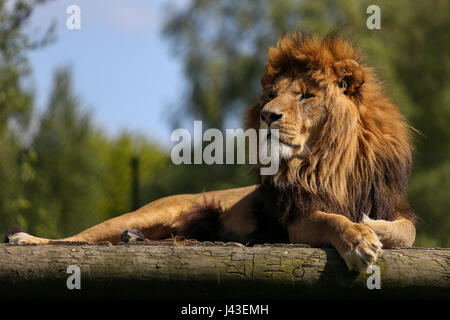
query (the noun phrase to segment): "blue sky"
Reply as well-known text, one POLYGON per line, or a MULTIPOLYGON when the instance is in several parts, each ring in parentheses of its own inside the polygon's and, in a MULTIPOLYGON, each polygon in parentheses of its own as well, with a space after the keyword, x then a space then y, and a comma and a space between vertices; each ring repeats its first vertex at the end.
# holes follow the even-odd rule
MULTIPOLYGON (((160 0, 59 0, 37 7, 31 19, 30 29, 33 33, 39 30, 44 31, 53 20, 57 20, 56 41, 47 47, 29 53, 30 62, 33 70, 32 83, 36 93, 36 102, 39 110, 43 110, 46 105, 55 69, 68 65, 72 67, 75 89, 85 106, 90 110, 96 124, 113 136, 124 130, 137 132, 158 140, 165 145, 171 145, 170 138, 171 129, 167 118, 163 114, 172 106, 181 103, 184 86, 184 81, 181 58, 174 56, 168 40, 163 37, 161 30, 164 23, 166 1, 160 0), (66 12, 67 6, 74 4, 81 8, 81 30, 69 30, 66 26, 66 21, 69 16, 66 12)), ((188 0, 176 0, 176 5, 185 5, 188 0)))

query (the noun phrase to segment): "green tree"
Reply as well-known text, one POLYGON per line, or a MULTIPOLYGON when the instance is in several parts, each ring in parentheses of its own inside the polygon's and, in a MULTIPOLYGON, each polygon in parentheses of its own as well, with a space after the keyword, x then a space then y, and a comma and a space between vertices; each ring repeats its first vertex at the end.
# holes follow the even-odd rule
POLYGON ((450 172, 450 85, 448 76, 450 67, 449 14, 450 4, 447 0, 419 1, 395 1, 384 0, 375 2, 381 9, 381 30, 369 30, 366 26, 366 9, 374 1, 344 0, 308 0, 218 1, 192 0, 189 5, 180 9, 169 9, 165 33, 172 41, 177 53, 184 61, 186 77, 188 81, 187 107, 182 115, 203 119, 211 126, 222 127, 236 115, 241 116, 243 108, 255 102, 260 94, 259 80, 263 73, 268 47, 276 44, 276 40, 284 33, 300 29, 322 36, 332 30, 336 30, 354 40, 359 46, 366 61, 378 70, 380 78, 385 81, 386 89, 405 114, 412 126, 418 129, 423 135, 415 134, 417 151, 409 191, 409 200, 421 218, 418 225, 418 235, 416 244, 425 246, 450 245, 450 218, 447 207, 449 198, 450 172))
POLYGON ((164 179, 166 165, 169 160, 166 152, 160 147, 153 143, 148 141, 146 137, 126 132, 124 132, 116 138, 104 140, 102 153, 104 157, 103 165, 102 178, 101 178, 104 191, 104 196, 99 205, 104 218, 108 218, 128 212, 133 209, 133 176, 131 166, 131 160, 136 156, 139 164, 138 169, 139 183, 138 196, 139 200, 138 205, 142 206, 149 202, 163 196, 154 187, 158 182, 164 179))
POLYGON ((54 26, 53 23, 44 35, 38 39, 31 39, 26 30, 26 26, 35 5, 45 1, 15 1, 13 6, 8 6, 8 1, 0 0, 0 132, 6 131, 7 123, 13 119, 25 125, 31 113, 33 95, 30 91, 23 87, 23 80, 29 75, 29 67, 26 52, 32 49, 46 45, 52 38, 54 26))
POLYGON ((52 38, 54 25, 51 25, 46 33, 38 38, 30 37, 27 31, 27 24, 34 6, 45 1, 10 1, 0 0, 0 160, 1 164, 0 169, 0 233, 4 232, 13 225, 25 223, 25 218, 22 213, 30 204, 24 193, 24 186, 27 181, 32 178, 33 173, 29 161, 32 156, 26 149, 22 137, 27 127, 32 112, 33 100, 33 92, 25 87, 24 83, 28 78, 30 71, 26 54, 30 50, 47 44, 52 38))
POLYGON ((79 102, 73 91, 69 69, 63 69, 55 72, 54 85, 47 109, 40 120, 39 129, 32 142, 31 146, 36 158, 33 164, 34 178, 27 186, 27 194, 31 204, 28 214, 29 224, 28 231, 48 236, 57 236, 66 235, 75 230, 79 230, 88 226, 99 220, 99 213, 96 206, 98 199, 102 197, 102 186, 99 177, 102 167, 102 156, 93 143, 96 133, 88 115, 80 110, 79 102))
POLYGON ((159 196, 147 193, 160 178, 161 171, 168 159, 166 153, 145 138, 128 133, 123 133, 117 138, 109 138, 93 124, 88 113, 82 109, 80 99, 75 96, 69 69, 65 68, 55 72, 54 85, 47 109, 40 119, 40 125, 31 145, 33 157, 33 178, 27 183, 26 194, 30 202, 29 209, 25 212, 27 231, 47 237, 55 237, 70 236, 106 219, 128 212, 132 210, 132 185, 131 158, 138 157, 140 164, 139 176, 141 181, 145 181, 140 188, 140 206, 159 196))
POLYGON ((131 167, 131 159, 136 156, 140 163, 139 177, 142 182, 138 191, 140 198, 139 205, 143 205, 150 201, 163 196, 158 184, 165 179, 163 174, 169 160, 167 153, 144 137, 125 132, 114 138, 108 137, 92 123, 89 113, 82 109, 80 100, 74 93, 70 69, 66 68, 55 72, 54 85, 46 111, 40 118, 39 130, 35 135, 27 154, 32 164, 31 168, 32 176, 26 184, 26 194, 29 204, 23 211, 22 224, 29 232, 47 237, 62 237, 69 236, 109 218, 131 211, 133 187, 131 167))

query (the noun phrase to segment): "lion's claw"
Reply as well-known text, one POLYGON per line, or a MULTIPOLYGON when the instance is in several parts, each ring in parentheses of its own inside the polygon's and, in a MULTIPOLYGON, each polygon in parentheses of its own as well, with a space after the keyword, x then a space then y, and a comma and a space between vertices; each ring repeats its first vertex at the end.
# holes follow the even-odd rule
POLYGON ((381 252, 382 244, 375 233, 368 227, 362 224, 353 223, 349 229, 344 232, 341 245, 337 248, 344 260, 349 270, 355 270, 359 271, 366 270, 370 265, 374 264, 381 252))

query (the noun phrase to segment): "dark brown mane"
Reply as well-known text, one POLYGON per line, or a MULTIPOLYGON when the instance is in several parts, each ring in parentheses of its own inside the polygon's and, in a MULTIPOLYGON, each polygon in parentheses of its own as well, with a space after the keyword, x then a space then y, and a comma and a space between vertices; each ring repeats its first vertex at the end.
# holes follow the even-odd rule
MULTIPOLYGON (((400 210, 404 216, 414 221, 416 217, 403 199, 407 187, 411 163, 412 149, 408 127, 398 109, 384 92, 372 69, 361 64, 358 53, 346 39, 336 35, 329 35, 322 41, 304 34, 295 34, 282 37, 276 48, 270 48, 265 73, 261 81, 264 88, 271 85, 279 76, 288 72, 293 74, 302 73, 307 75, 308 79, 324 91, 328 99, 326 119, 319 136, 313 145, 308 161, 293 160, 281 162, 279 172, 268 179, 263 179, 266 188, 274 187, 280 192, 278 210, 281 219, 286 219, 290 216, 310 210, 318 210, 342 214, 354 221, 360 221, 364 213, 375 219, 394 220, 400 210), (345 100, 339 93, 338 89, 343 80, 347 87, 345 100)), ((259 113, 263 104, 247 109, 246 127, 259 128, 259 113)))

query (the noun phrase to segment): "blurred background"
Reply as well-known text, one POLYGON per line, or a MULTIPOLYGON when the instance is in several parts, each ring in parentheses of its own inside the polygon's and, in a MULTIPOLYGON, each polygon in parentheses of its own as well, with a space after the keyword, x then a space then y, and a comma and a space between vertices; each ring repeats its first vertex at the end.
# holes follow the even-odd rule
POLYGON ((258 101, 268 46, 273 46, 281 35, 292 30, 305 30, 322 36, 333 29, 349 37, 360 47, 366 63, 375 67, 388 92, 401 109, 410 124, 421 132, 413 134, 416 150, 408 200, 420 217, 416 245, 425 247, 450 246, 450 78, 450 2, 446 0, 361 1, 357 0, 263 0, 259 1, 159 0, 94 0, 26 1, 0 0, 0 236, 16 225, 35 235, 54 238, 69 236, 104 220, 132 210, 158 198, 177 193, 189 193, 248 185, 257 182, 249 166, 243 165, 173 165, 170 159, 170 132, 177 127, 192 129, 194 119, 203 120, 203 127, 240 128, 244 108, 258 101), (367 7, 376 3, 381 9, 381 30, 370 30, 366 27, 367 7), (74 3, 81 8, 81 29, 68 30, 66 8, 74 3))

